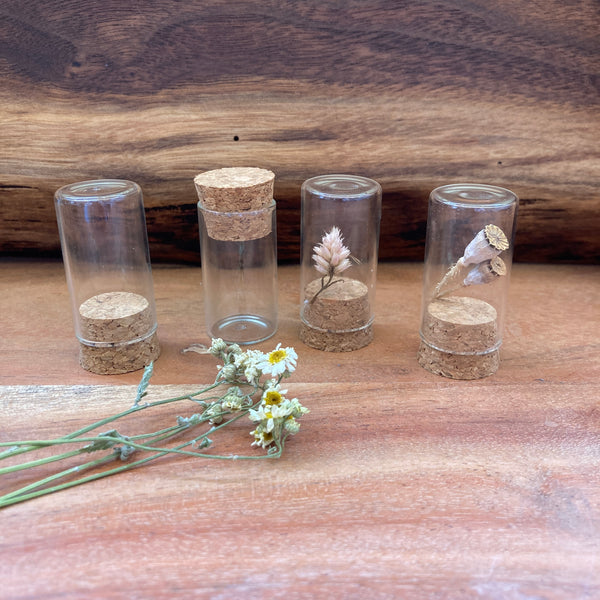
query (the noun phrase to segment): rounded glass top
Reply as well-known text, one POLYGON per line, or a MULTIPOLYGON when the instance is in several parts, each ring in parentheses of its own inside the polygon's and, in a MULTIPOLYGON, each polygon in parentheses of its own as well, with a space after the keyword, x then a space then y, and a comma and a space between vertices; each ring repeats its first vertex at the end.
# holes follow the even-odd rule
POLYGON ((362 176, 339 174, 330 174, 317 176, 307 180, 303 183, 302 187, 304 191, 317 196, 352 200, 366 197, 381 193, 381 187, 378 182, 362 176))
POLYGON ((140 187, 134 182, 126 180, 92 180, 75 183, 64 186, 57 190, 55 195, 58 200, 74 202, 80 201, 103 200, 115 200, 131 194, 137 194, 141 192, 140 187))
POLYGON ((518 201, 517 196, 510 190, 500 187, 482 184, 473 184, 463 183, 461 184, 451 184, 442 186, 435 189, 431 192, 431 199, 448 204, 459 206, 486 207, 497 207, 510 205, 518 201))

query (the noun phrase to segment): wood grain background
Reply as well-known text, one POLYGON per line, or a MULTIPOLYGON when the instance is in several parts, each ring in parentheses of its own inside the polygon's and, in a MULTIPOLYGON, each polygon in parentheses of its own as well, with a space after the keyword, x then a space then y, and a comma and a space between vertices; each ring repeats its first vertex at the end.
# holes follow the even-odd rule
MULTIPOLYGON (((451 381, 429 373, 416 363, 423 267, 415 263, 389 263, 379 267, 374 343, 353 353, 323 353, 298 342, 299 267, 287 265, 280 268, 280 324, 276 337, 256 347, 269 352, 277 342, 297 348, 299 368, 283 386, 311 410, 278 461, 212 461, 167 457, 133 471, 0 510, 0 597, 4 600, 393 600, 595 600, 600 597, 600 268, 587 265, 516 265, 512 271, 507 320, 498 373, 482 380, 451 381)), ((0 441, 56 437, 131 406, 141 373, 101 376, 80 369, 63 269, 58 261, 7 260, 0 270, 0 320, 4 317, 0 349, 0 441)), ((158 265, 154 272, 162 355, 156 363, 147 401, 189 393, 214 380, 217 361, 211 356, 181 351, 192 343, 207 342, 198 267, 158 265)), ((184 403, 138 414, 116 427, 125 436, 167 427, 199 410, 184 403)), ((250 452, 250 423, 241 422, 214 434, 214 451, 224 454, 250 452)), ((54 462, 31 472, 22 471, 0 476, 0 495, 57 470, 54 462)))
POLYGON ((276 172, 280 260, 298 259, 300 186, 304 179, 321 173, 342 172, 360 174, 379 180, 385 190, 380 253, 381 259, 422 260, 428 195, 435 186, 460 180, 509 186, 521 199, 515 259, 520 261, 595 262, 600 256, 600 179, 599 156, 600 6, 596 0, 496 1, 472 0, 407 2, 365 1, 251 1, 103 0, 2 0, 0 7, 0 253, 6 255, 60 255, 52 198, 59 185, 86 179, 108 177, 135 179, 144 189, 153 261, 199 262, 196 198, 192 178, 199 171, 226 166, 262 166, 276 172))

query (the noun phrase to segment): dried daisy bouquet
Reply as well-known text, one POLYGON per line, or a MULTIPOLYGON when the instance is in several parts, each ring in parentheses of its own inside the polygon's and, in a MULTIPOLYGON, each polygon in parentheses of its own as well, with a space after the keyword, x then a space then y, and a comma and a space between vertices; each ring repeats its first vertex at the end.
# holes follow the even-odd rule
POLYGON ((309 411, 295 398, 288 399, 280 383, 295 371, 298 356, 293 348, 277 346, 272 352, 266 354, 256 350, 243 350, 236 344, 228 344, 220 339, 214 339, 209 349, 191 348, 187 350, 210 354, 222 361, 213 384, 186 395, 149 402, 145 402, 153 365, 146 368, 132 406, 121 413, 108 417, 61 437, 49 440, 28 440, 0 443, 0 466, 0 476, 45 466, 54 463, 72 465, 57 469, 55 473, 0 496, 0 508, 128 470, 169 454, 205 458, 232 460, 275 458, 281 456, 287 437, 298 432, 300 425, 298 420, 309 411), (176 417, 175 424, 149 433, 125 435, 112 426, 129 415, 174 403, 192 405, 194 413, 176 417), (245 417, 252 422, 252 445, 265 449, 267 453, 245 455, 212 453, 213 438, 220 430, 245 417), (188 433, 187 439, 170 445, 165 442, 188 433), (23 460, 24 455, 41 452, 43 457, 23 460), (55 453, 48 456, 47 449, 55 453))

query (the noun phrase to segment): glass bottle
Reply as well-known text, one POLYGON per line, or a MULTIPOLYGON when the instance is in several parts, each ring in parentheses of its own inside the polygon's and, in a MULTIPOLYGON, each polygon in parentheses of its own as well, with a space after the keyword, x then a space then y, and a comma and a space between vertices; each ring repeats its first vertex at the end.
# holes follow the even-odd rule
POLYGON ((381 186, 375 181, 364 177, 352 175, 331 174, 314 177, 303 183, 301 193, 301 320, 300 339, 309 346, 326 351, 352 351, 368 345, 373 337, 374 308, 381 208, 381 186))
POLYGON ((474 379, 493 374, 499 366, 499 352, 506 313, 506 302, 512 262, 514 235, 518 204, 518 197, 509 190, 495 186, 478 184, 450 184, 435 189, 430 193, 427 227, 420 334, 419 364, 431 372, 455 379, 474 379))
POLYGON ((278 305, 276 227, 276 203, 273 199, 268 206, 254 211, 232 212, 213 211, 205 207, 202 202, 198 202, 202 267, 203 296, 207 331, 212 338, 221 338, 229 343, 247 344, 260 342, 274 335, 277 328, 278 305))
POLYGON ((136 183, 123 180, 94 180, 75 183, 61 187, 55 194, 55 205, 66 277, 70 295, 76 335, 80 343, 80 364, 86 370, 100 374, 124 373, 142 368, 158 357, 160 352, 157 336, 157 322, 142 192, 136 183))
POLYGON ((199 200, 198 205, 204 306, 208 333, 214 338, 221 338, 229 343, 247 344, 260 342, 272 336, 277 328, 278 302, 277 271, 276 205, 273 195, 275 173, 265 169, 254 167, 228 167, 204 172, 197 175, 194 181, 199 200))

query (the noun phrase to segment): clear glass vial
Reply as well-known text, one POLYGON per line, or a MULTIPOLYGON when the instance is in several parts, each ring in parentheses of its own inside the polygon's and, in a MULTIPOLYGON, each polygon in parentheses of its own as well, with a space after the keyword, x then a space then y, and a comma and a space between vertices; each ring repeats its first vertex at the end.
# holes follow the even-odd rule
POLYGON ((123 180, 91 180, 63 186, 55 194, 55 205, 67 282, 70 293, 76 335, 80 342, 80 364, 87 370, 101 374, 124 373, 142 368, 158 357, 160 350, 156 333, 157 323, 142 192, 136 183, 123 180))
POLYGON ((301 193, 301 320, 300 339, 309 346, 326 351, 352 351, 369 344, 373 337, 374 306, 381 208, 381 186, 375 180, 353 175, 332 174, 314 177, 303 183, 301 193))
POLYGON ((198 201, 204 306, 207 331, 212 338, 221 338, 229 343, 247 344, 260 342, 272 336, 277 331, 278 308, 276 217, 276 202, 272 199, 269 205, 260 209, 235 212, 227 212, 208 209, 202 201, 198 201))
POLYGON ((456 379, 474 379, 490 375, 498 369, 512 259, 518 199, 510 190, 494 186, 477 184, 452 184, 437 188, 430 193, 425 256, 420 335, 421 341, 418 356, 419 363, 428 371, 456 379))

